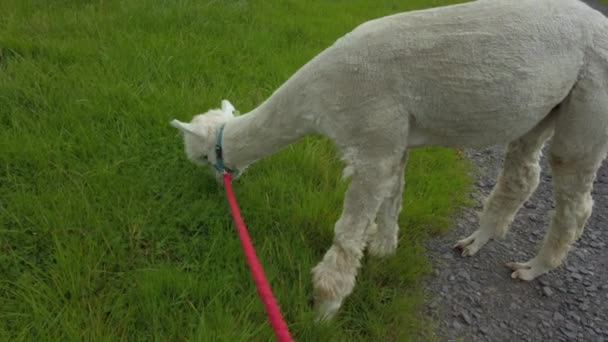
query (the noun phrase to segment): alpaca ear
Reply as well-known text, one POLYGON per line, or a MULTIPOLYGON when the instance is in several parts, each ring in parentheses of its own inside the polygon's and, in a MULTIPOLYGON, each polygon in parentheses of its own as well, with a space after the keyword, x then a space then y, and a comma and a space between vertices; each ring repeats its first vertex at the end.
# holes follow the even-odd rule
POLYGON ((170 122, 172 126, 178 129, 184 133, 188 133, 196 135, 200 135, 193 128, 191 124, 182 122, 178 120, 175 119, 170 122))
POLYGON ((236 110, 235 107, 227 100, 225 99, 221 101, 221 109, 222 111, 225 115, 233 117, 235 114, 236 110))

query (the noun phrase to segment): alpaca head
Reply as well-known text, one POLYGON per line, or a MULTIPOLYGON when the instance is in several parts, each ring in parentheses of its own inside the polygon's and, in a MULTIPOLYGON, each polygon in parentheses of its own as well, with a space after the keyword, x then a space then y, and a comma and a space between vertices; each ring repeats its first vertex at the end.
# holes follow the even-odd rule
POLYGON ((216 175, 216 179, 221 180, 219 173, 215 168, 216 162, 215 146, 221 126, 234 117, 236 111, 233 105, 227 100, 222 100, 220 109, 212 109, 205 113, 194 116, 190 123, 185 123, 178 120, 172 120, 171 125, 180 130, 183 134, 186 154, 189 160, 196 164, 210 166, 216 175))

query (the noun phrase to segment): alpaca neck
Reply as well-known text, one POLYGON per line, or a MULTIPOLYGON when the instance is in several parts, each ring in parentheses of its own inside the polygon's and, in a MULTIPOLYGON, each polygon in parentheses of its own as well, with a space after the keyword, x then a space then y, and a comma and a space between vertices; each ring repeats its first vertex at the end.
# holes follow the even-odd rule
POLYGON ((222 145, 224 163, 230 168, 243 169, 252 163, 258 160, 270 155, 289 144, 294 142, 309 132, 305 123, 296 115, 281 110, 275 105, 267 102, 252 111, 244 115, 236 117, 228 121, 225 126, 222 145))

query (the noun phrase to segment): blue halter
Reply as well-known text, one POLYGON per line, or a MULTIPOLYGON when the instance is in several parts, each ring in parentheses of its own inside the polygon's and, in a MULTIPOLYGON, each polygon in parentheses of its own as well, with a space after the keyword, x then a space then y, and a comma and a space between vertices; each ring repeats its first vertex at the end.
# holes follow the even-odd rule
POLYGON ((223 153, 222 144, 223 134, 225 126, 225 124, 220 128, 215 147, 216 159, 216 163, 215 168, 221 173, 227 172, 231 174, 236 172, 238 170, 236 169, 232 170, 232 169, 225 167, 223 159, 223 153))

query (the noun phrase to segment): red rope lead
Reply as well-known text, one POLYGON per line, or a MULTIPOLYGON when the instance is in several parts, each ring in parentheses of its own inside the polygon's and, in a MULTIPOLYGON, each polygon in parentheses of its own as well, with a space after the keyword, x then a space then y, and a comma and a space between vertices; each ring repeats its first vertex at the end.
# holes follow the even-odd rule
POLYGON ((233 191, 231 183, 231 177, 229 173, 224 172, 223 179, 230 208, 236 228, 238 233, 245 257, 251 273, 259 295, 265 307, 266 312, 271 325, 279 342, 293 342, 285 322, 267 281, 262 267, 257 257, 243 220, 240 213, 233 191))

